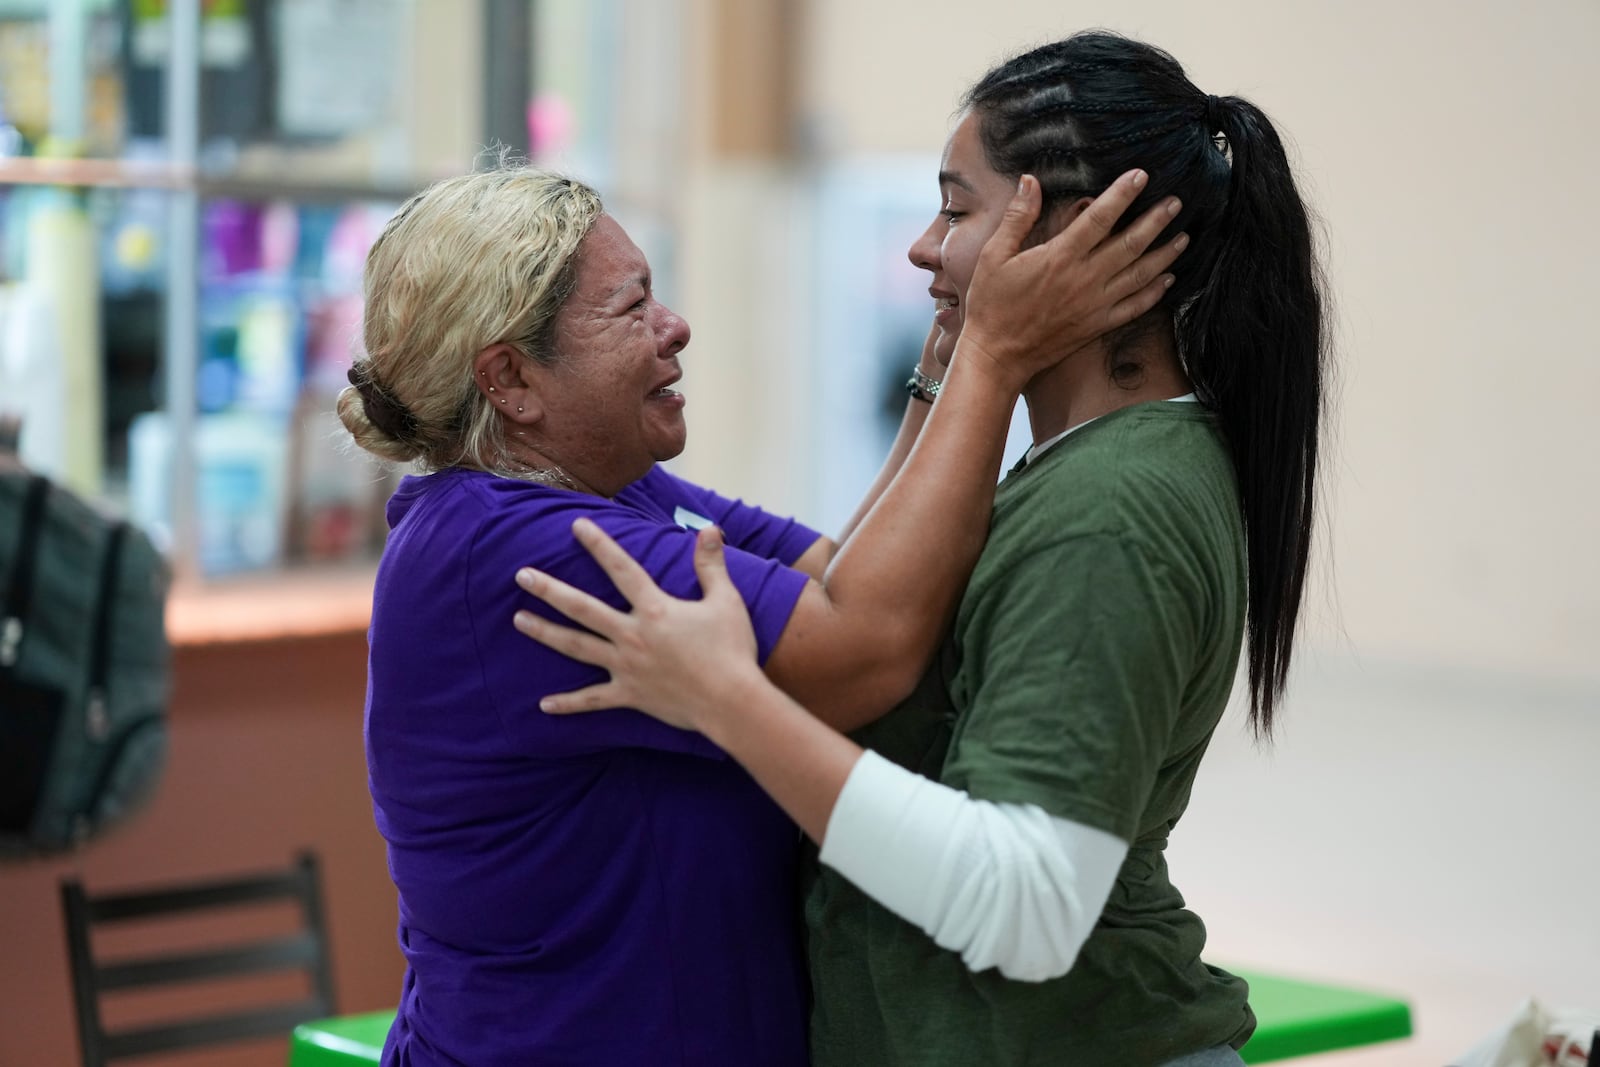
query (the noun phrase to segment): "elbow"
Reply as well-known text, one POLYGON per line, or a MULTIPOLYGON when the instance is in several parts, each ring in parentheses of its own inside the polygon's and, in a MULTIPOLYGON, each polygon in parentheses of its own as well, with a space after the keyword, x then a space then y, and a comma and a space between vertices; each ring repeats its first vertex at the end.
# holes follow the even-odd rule
MULTIPOLYGON (((1009 980, 1038 984, 1065 976, 1075 964, 1081 948, 1081 944, 1067 952, 1058 954, 1032 953, 1024 956, 999 960, 995 965, 1000 974, 1009 980)), ((969 969, 976 971, 982 968, 973 967, 969 962, 969 969)))
POLYGON ((975 973, 993 968, 1008 980, 1038 984, 1065 976, 1075 965, 1086 939, 1061 928, 1073 924, 1060 922, 1058 916, 1054 921, 1037 919, 1019 923, 1011 936, 996 944, 971 943, 961 954, 964 964, 975 973))
POLYGON ((906 649, 899 654, 875 664, 870 671, 863 672, 864 687, 871 691, 873 702, 882 710, 887 710, 905 700, 915 691, 925 672, 928 664, 927 657, 917 654, 914 650, 906 649))
POLYGON ((993 897, 980 912, 984 918, 943 946, 958 951, 966 967, 975 973, 993 968, 1009 980, 1039 984, 1064 976, 1072 970, 1095 922, 1071 885, 1064 884, 1033 857, 1015 854, 997 859, 990 874, 993 897))
POLYGON ((815 701, 800 700, 836 729, 848 732, 873 722, 911 696, 921 680, 932 656, 906 627, 884 627, 869 637, 864 635, 849 645, 849 652, 828 665, 829 670, 816 672, 799 684, 815 692, 815 701))
POLYGON ((830 703, 838 720, 832 725, 847 732, 866 725, 885 715, 911 695, 921 679, 926 666, 922 660, 902 656, 882 658, 859 664, 845 684, 830 703))
POLYGON ((870 661, 864 665, 862 676, 868 679, 877 696, 892 706, 909 697, 922 679, 937 648, 939 630, 920 621, 900 618, 881 626, 870 646, 870 661))

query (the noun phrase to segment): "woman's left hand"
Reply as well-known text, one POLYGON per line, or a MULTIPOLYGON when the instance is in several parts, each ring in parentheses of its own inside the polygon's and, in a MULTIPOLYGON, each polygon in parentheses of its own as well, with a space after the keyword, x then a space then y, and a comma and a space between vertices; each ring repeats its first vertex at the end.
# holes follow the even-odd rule
POLYGON ((572 527, 576 539, 596 559, 631 606, 631 613, 618 611, 593 596, 533 568, 524 568, 515 575, 519 586, 592 632, 562 626, 529 611, 518 611, 513 620, 518 630, 566 656, 605 669, 611 676, 607 682, 543 698, 540 709, 555 715, 620 707, 636 708, 676 728, 702 730, 705 716, 739 703, 739 687, 764 678, 756 661, 756 642, 745 605, 727 573, 720 530, 712 526, 698 532, 694 563, 703 593, 699 601, 676 599, 661 590, 649 573, 589 519, 578 519, 572 527))
POLYGON ((1003 380, 1026 381, 1083 345, 1155 308, 1173 279, 1168 269, 1188 243, 1182 235, 1155 248, 1150 247, 1181 209, 1176 197, 1165 198, 1117 233, 1113 227, 1148 186, 1148 174, 1133 169, 1117 179, 1056 235, 1032 247, 1023 248, 1042 207, 1042 190, 1036 177, 1023 175, 998 227, 983 247, 964 302, 967 306, 959 350, 984 355, 1003 380))

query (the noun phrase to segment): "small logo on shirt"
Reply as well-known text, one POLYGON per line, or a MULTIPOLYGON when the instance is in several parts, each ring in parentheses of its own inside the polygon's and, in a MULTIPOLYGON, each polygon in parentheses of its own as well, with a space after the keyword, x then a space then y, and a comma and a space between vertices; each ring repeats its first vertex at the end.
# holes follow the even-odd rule
POLYGON ((712 525, 712 520, 680 506, 675 509, 674 520, 680 527, 690 530, 699 530, 712 525))

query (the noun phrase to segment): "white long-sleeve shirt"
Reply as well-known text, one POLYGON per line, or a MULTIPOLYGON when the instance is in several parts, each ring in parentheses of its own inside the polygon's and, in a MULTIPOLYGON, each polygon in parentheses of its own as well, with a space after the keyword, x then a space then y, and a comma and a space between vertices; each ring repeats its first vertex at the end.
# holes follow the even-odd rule
POLYGON ((831 814, 820 858, 892 912, 922 928, 942 947, 959 953, 973 972, 995 967, 1008 978, 1039 982, 1066 974, 1100 916, 1129 848, 1115 835, 1066 819, 1053 817, 1037 806, 987 802, 917 775, 867 750, 853 768, 831 814))

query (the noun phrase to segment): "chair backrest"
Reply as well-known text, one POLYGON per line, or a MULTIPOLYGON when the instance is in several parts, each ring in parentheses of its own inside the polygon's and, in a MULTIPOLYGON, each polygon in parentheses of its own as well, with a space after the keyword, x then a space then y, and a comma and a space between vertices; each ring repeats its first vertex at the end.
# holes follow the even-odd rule
POLYGON ((112 1061, 159 1051, 189 1049, 239 1040, 289 1034, 297 1023, 334 1015, 335 1009, 316 856, 306 851, 290 869, 250 876, 97 895, 88 894, 76 879, 63 879, 61 892, 84 1067, 100 1067, 112 1061), (291 934, 213 948, 101 959, 94 952, 92 930, 106 925, 168 919, 285 901, 298 903, 299 927, 291 934), (309 981, 310 995, 249 1009, 108 1031, 102 1022, 101 995, 285 971, 301 971, 309 981))

